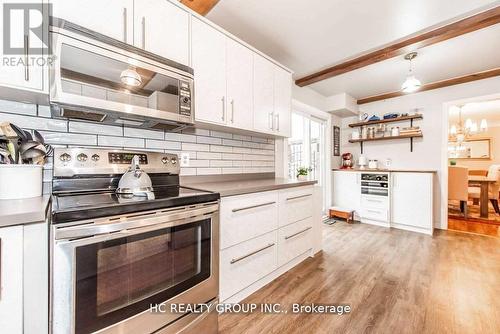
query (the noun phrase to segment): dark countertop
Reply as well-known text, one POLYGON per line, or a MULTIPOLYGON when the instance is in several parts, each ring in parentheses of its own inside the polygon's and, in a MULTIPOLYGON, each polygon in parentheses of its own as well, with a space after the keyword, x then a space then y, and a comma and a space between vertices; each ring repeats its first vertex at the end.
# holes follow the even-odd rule
POLYGON ((419 173, 437 173, 437 170, 413 169, 415 170, 409 169, 367 169, 369 168, 363 169, 356 168, 350 169, 342 169, 338 168, 336 169, 332 169, 332 171, 355 172, 398 172, 419 173))
POLYGON ((194 180, 184 183, 183 186, 220 193, 221 197, 233 196, 238 195, 275 190, 304 186, 313 185, 318 182, 314 180, 299 181, 299 180, 284 178, 264 178, 262 179, 225 180, 209 182, 197 182, 194 180))
POLYGON ((51 197, 48 195, 38 197, 25 199, 7 200, 0 200, 0 227, 27 224, 45 221, 47 208, 50 198, 51 197))

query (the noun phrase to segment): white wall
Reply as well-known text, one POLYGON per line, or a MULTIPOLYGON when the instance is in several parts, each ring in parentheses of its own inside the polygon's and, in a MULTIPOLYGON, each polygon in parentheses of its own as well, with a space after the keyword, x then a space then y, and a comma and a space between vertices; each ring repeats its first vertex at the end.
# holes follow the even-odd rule
MULTIPOLYGON (((410 152, 409 140, 370 142, 364 144, 364 155, 369 158, 376 159, 382 162, 387 158, 392 159, 392 167, 404 169, 430 169, 437 170, 437 177, 435 181, 435 227, 446 229, 447 225, 446 217, 447 189, 447 171, 446 167, 447 155, 446 139, 447 133, 447 114, 443 104, 453 101, 500 93, 500 77, 483 80, 400 97, 366 104, 360 106, 360 112, 381 115, 390 112, 413 112, 416 107, 423 115, 425 119, 415 121, 414 125, 421 126, 424 137, 420 139, 415 139, 413 153, 410 152)), ((356 120, 355 118, 342 119, 342 127, 341 131, 342 143, 341 152, 352 152, 357 159, 359 155, 359 144, 353 144, 347 143, 352 130, 346 125, 356 120)))

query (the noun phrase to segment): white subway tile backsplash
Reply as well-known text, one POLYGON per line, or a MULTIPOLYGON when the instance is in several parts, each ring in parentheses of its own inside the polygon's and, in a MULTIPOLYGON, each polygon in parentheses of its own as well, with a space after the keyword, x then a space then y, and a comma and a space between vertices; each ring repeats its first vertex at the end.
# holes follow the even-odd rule
MULTIPOLYGON (((8 121, 26 129, 38 129, 49 144, 60 147, 98 146, 104 148, 118 148, 179 154, 184 153, 189 154, 190 165, 181 168, 181 175, 203 175, 274 172, 274 139, 269 139, 251 136, 211 130, 190 128, 184 130, 180 133, 170 133, 148 129, 142 129, 61 119, 52 119, 49 107, 0 100, 0 121, 8 121)), ((50 192, 50 183, 52 172, 53 164, 50 160, 44 167, 44 193, 50 192)), ((116 95, 116 99, 122 98, 116 95)))
POLYGON ((222 159, 222 155, 221 153, 207 152, 197 152, 197 158, 200 159, 218 160, 222 159))
POLYGON ((197 137, 193 135, 174 133, 167 133, 169 132, 165 133, 165 138, 166 140, 175 141, 192 143, 196 143, 197 139, 196 140, 197 137))
POLYGON ((197 168, 197 175, 212 175, 221 174, 222 172, 221 168, 197 168))
POLYGON ((131 128, 125 127, 124 130, 124 136, 127 137, 132 137, 148 139, 154 139, 163 140, 164 138, 164 132, 162 131, 157 131, 145 129, 131 128))
POLYGON ((210 151, 210 146, 205 144, 196 144, 186 143, 182 143, 182 150, 189 151, 206 152, 210 151))
POLYGON ((208 144, 212 144, 219 145, 222 143, 222 139, 221 138, 209 137, 201 136, 197 136, 197 143, 208 144))
POLYGON ((231 167, 233 166, 233 162, 229 160, 210 160, 210 167, 231 167))
POLYGON ((179 142, 171 142, 167 141, 155 140, 147 139, 146 142, 146 148, 158 149, 171 150, 180 150, 181 148, 181 143, 179 142))
POLYGON ((123 128, 119 126, 114 126, 98 124, 93 123, 79 122, 69 121, 69 132, 81 133, 94 134, 98 134, 116 136, 123 136, 123 128))
POLYGON ((27 129, 31 129, 51 131, 56 131, 67 132, 67 121, 65 120, 43 118, 13 114, 0 114, 0 122, 9 122, 14 124, 22 128, 27 129))
POLYGON ((222 159, 225 160, 243 160, 243 156, 242 154, 228 153, 223 153, 222 155, 222 159))
POLYGON ((93 146, 97 145, 97 135, 80 134, 53 132, 40 131, 46 143, 53 144, 67 145, 86 146, 93 146))
POLYGON ((230 133, 215 131, 211 130, 210 133, 211 136, 214 137, 224 138, 228 139, 232 139, 233 137, 234 136, 230 133))
POLYGON ((214 145, 210 145, 210 151, 213 152, 230 153, 234 152, 233 151, 233 147, 229 146, 222 146, 214 145))
POLYGON ((113 136, 105 136, 99 135, 98 137, 98 141, 99 145, 109 146, 114 147, 140 148, 145 148, 145 144, 144 139, 136 138, 121 137, 113 136))
POLYGON ((5 100, 0 100, 0 113, 11 113, 36 116, 37 114, 37 105, 33 104, 29 104, 11 101, 5 100))

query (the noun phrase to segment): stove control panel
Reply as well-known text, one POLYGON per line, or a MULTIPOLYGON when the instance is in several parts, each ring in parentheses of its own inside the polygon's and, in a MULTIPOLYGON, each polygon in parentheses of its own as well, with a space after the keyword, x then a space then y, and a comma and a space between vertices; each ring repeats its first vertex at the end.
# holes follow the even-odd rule
POLYGON ((175 154, 156 152, 149 152, 126 150, 110 150, 95 148, 73 148, 56 148, 54 152, 54 177, 69 177, 81 175, 116 174, 122 174, 127 171, 134 156, 139 156, 140 166, 146 173, 165 173, 178 175, 180 172, 180 166, 178 162, 178 156, 175 154))

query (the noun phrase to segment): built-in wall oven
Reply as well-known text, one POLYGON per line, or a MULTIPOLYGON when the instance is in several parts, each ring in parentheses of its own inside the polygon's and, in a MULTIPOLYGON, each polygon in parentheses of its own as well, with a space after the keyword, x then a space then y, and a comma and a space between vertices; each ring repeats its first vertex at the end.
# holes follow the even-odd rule
POLYGON ((171 303, 215 303, 218 289, 218 242, 217 238, 218 224, 218 203, 193 207, 185 207, 128 216, 120 216, 60 225, 55 225, 53 232, 53 301, 53 333, 152 333, 161 329, 184 315, 170 312, 169 308, 171 303), (167 302, 162 307, 151 310, 151 306, 167 302), (166 313, 158 312, 167 309, 166 313))

